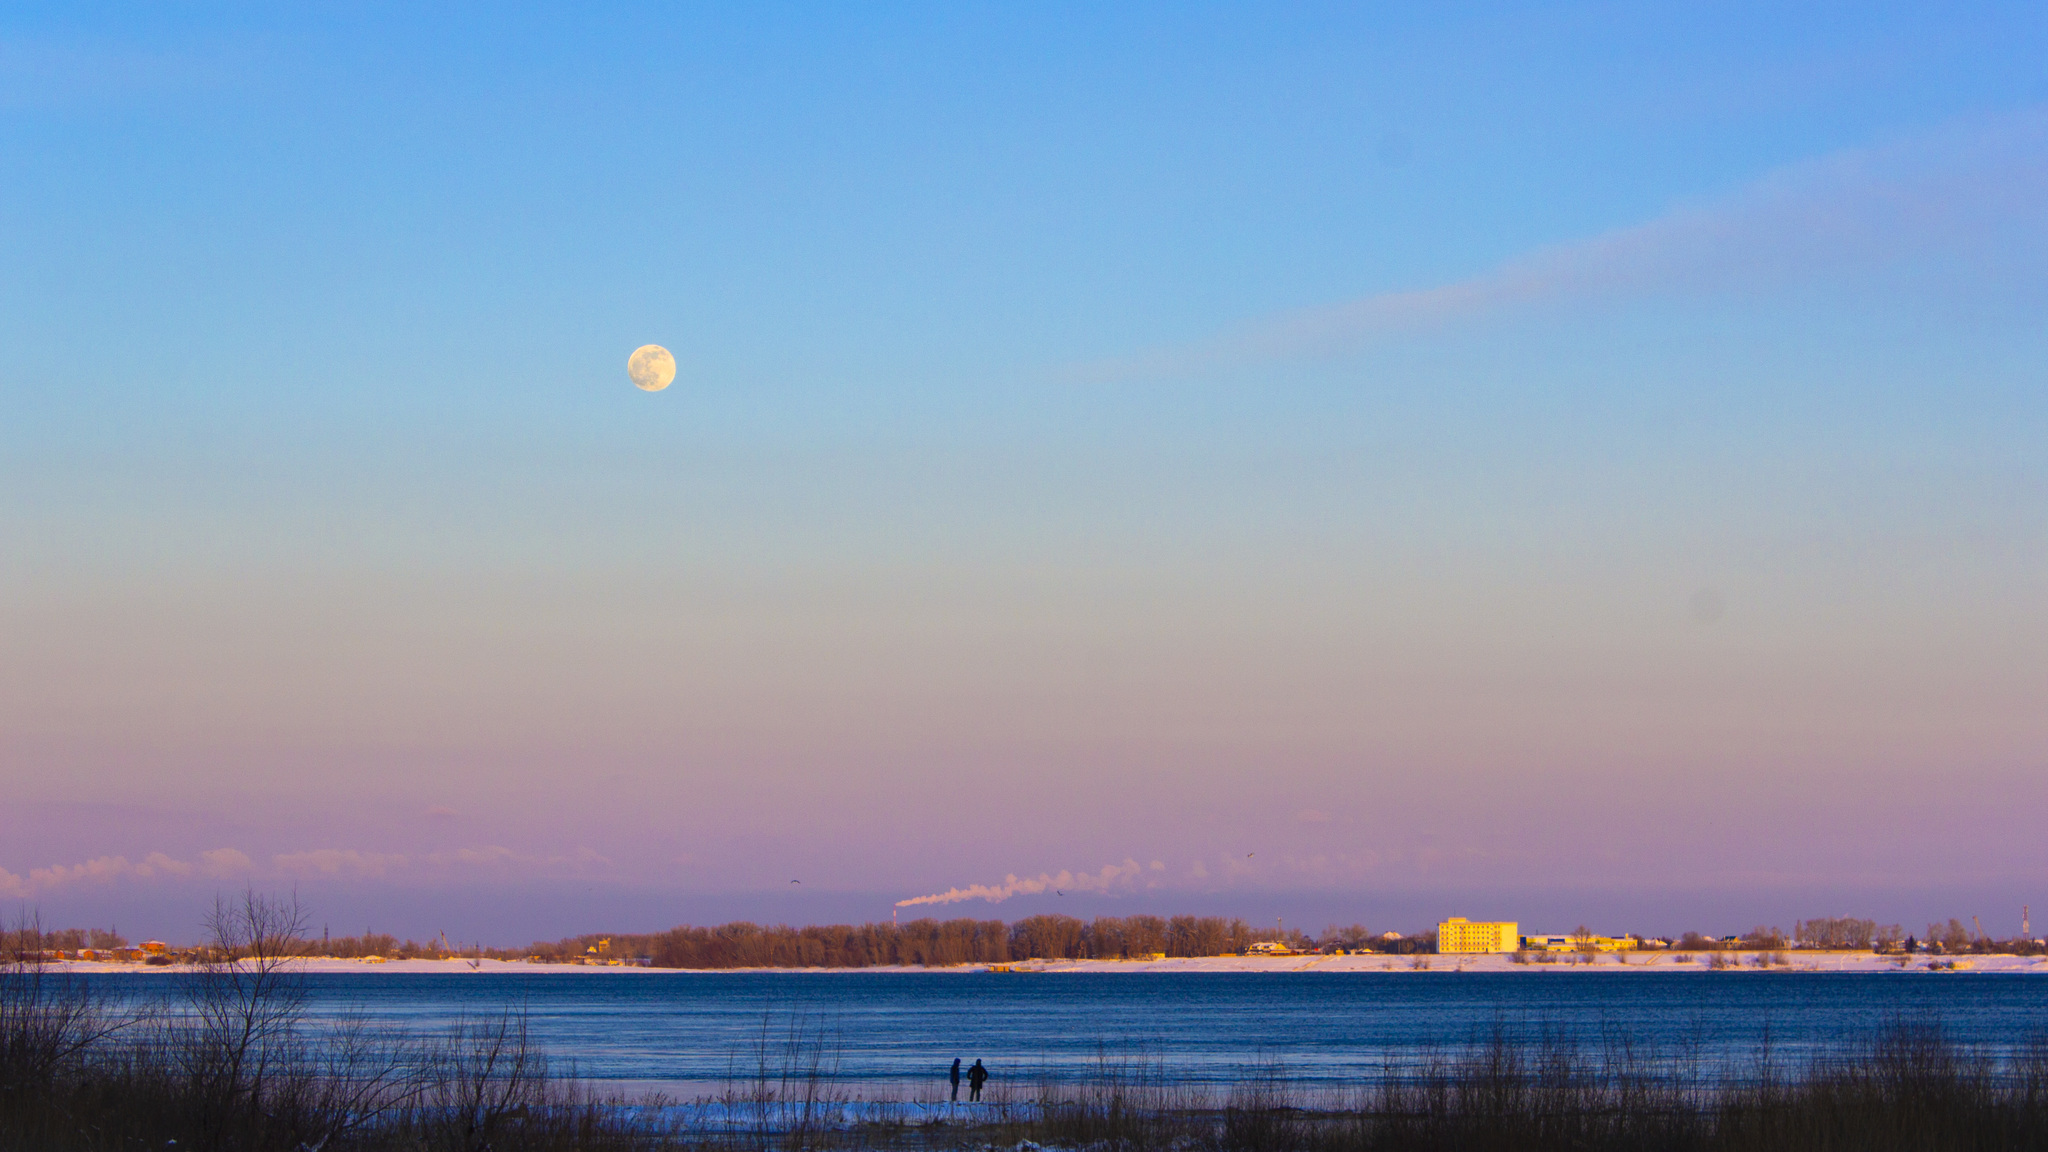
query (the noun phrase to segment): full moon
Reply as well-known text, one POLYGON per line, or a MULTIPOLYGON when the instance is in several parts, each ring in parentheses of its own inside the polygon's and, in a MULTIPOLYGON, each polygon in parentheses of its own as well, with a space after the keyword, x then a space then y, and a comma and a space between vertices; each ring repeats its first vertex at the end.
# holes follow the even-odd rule
POLYGON ((670 352, 662 346, 650 344, 636 349, 629 358, 627 366, 628 374, 634 385, 644 391, 653 392, 666 388, 674 379, 676 372, 676 363, 670 352))

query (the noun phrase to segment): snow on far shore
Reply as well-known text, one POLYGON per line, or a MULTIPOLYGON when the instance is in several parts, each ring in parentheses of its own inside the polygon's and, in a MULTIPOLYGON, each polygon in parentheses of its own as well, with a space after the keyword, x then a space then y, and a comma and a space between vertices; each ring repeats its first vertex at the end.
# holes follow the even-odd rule
MULTIPOLYGON (((1649 952, 1595 954, 1589 964, 1569 963, 1578 956, 1559 954, 1555 964, 1516 964, 1509 954, 1466 955, 1230 956, 1137 961, 1101 960, 1020 961, 1007 965, 974 964, 928 968, 913 966, 817 969, 667 969, 463 959, 362 961, 353 959, 315 958, 293 962, 294 970, 310 973, 373 973, 462 975, 492 973, 660 976, 682 972, 784 972, 822 974, 927 973, 987 973, 993 968, 1006 968, 1011 973, 1076 973, 1332 972, 1366 974, 1429 975, 1468 972, 1531 974, 1708 972, 1716 954, 1734 965, 1722 971, 1758 974, 1781 972, 1881 973, 1902 971, 1927 975, 1933 963, 1937 973, 2048 974, 2048 958, 2003 955, 1936 957, 1916 953, 1902 970, 1897 957, 1863 952, 1785 951, 1783 966, 1757 967, 1757 952, 1692 953, 1690 961, 1680 962, 1683 953, 1649 952)), ((65 961, 53 965, 66 971, 146 974, 187 971, 187 967, 65 961)))

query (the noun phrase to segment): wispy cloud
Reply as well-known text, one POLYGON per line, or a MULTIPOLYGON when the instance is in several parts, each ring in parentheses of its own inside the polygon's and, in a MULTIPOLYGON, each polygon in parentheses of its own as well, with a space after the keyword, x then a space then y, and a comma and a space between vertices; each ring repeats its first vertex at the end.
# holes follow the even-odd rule
POLYGON ((156 851, 135 862, 122 855, 101 856, 79 863, 35 867, 23 876, 0 867, 0 897, 26 898, 64 887, 132 880, 326 877, 387 878, 406 874, 422 878, 453 871, 521 866, 532 868, 586 868, 606 865, 606 858, 586 848, 571 854, 531 855, 498 845, 441 849, 422 853, 392 853, 339 848, 321 848, 272 855, 265 869, 239 849, 225 847, 202 852, 194 860, 181 860, 156 851))
POLYGON ((200 871, 210 876, 228 876, 249 872, 253 867, 253 862, 249 856, 234 848, 221 848, 200 853, 200 871))
POLYGON ((427 863, 438 866, 455 865, 468 865, 491 866, 518 862, 551 863, 554 858, 523 857, 507 848, 498 845, 480 848, 465 848, 441 851, 428 854, 425 858, 427 863))
POLYGON ((273 855, 272 866, 281 873, 296 875, 353 876, 373 878, 395 877, 403 873, 422 878, 459 870, 517 867, 528 869, 588 869, 607 865, 611 862, 590 848, 580 848, 572 853, 535 854, 519 852, 505 846, 490 845, 475 847, 444 848, 422 853, 389 853, 351 849, 325 848, 273 855))
POLYGON ((1931 253, 2009 256, 2015 239, 2038 250, 2048 241, 2048 109, 2036 108, 1872 147, 1845 151, 1789 166, 1724 196, 1679 206, 1659 218, 1585 239, 1532 251, 1476 276, 1448 284, 1384 293, 1260 320, 1197 342, 1079 368, 1080 376, 1097 379, 1167 376, 1278 360, 1341 354, 1375 338, 1418 332, 1506 308, 1556 301, 1593 301, 1629 294, 1756 291, 1801 280, 1854 274, 1931 253))
MULTIPOLYGON (((1057 874, 1043 873, 1033 878, 1020 878, 1011 873, 1002 883, 993 885, 977 884, 949 889, 945 892, 898 901, 896 907, 947 904, 977 899, 998 903, 1016 895, 1040 894, 1049 891, 1102 892, 1138 886, 1148 871, 1135 860, 1127 858, 1122 864, 1106 866, 1096 872, 1075 872, 1064 870, 1057 874)), ((1154 871, 1163 870, 1163 865, 1155 861, 1154 871)))
POLYGON ((102 856, 77 864, 36 867, 23 876, 0 868, 0 896, 20 899, 69 886, 110 883, 121 879, 147 879, 155 877, 195 877, 225 878, 248 872, 252 864, 250 858, 235 848, 222 848, 201 853, 197 861, 179 860, 160 852, 150 853, 137 863, 122 855, 102 856))
POLYGON ((303 875, 345 875, 380 878, 403 872, 435 872, 458 868, 495 867, 514 864, 549 865, 570 862, 571 857, 527 855, 499 845, 445 849, 419 854, 391 853, 329 848, 281 854, 272 857, 273 864, 280 872, 303 875))
POLYGON ((351 875, 367 877, 380 877, 405 867, 409 862, 406 855, 338 849, 319 849, 274 855, 272 861, 275 868, 287 873, 314 875, 351 875))

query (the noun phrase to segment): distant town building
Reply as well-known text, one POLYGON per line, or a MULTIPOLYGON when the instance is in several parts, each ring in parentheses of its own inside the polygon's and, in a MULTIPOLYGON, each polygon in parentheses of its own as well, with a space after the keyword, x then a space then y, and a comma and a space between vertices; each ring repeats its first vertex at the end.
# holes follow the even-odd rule
POLYGON ((1606 952, 1629 951, 1638 949, 1639 941, 1632 937, 1615 938, 1590 935, 1534 935, 1522 937, 1522 950, 1546 952, 1606 952))
POLYGON ((1437 948, 1440 953, 1504 953, 1516 951, 1520 944, 1517 922, 1474 922, 1462 917, 1452 917, 1437 926, 1437 948))

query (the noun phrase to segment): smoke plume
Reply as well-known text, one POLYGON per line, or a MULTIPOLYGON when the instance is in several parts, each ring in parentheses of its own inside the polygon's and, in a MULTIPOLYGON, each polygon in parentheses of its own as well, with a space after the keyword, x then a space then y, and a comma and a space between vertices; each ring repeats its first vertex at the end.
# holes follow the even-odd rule
POLYGON ((1136 860, 1128 859, 1121 865, 1109 865, 1094 873, 1063 870, 1058 874, 1044 873, 1035 878, 1020 878, 1012 873, 999 885, 974 884, 950 889, 945 892, 898 901, 896 907, 947 904, 976 899, 997 903, 1016 895, 1027 895, 1047 892, 1083 891, 1106 892, 1115 887, 1136 885, 1145 870, 1136 860))

